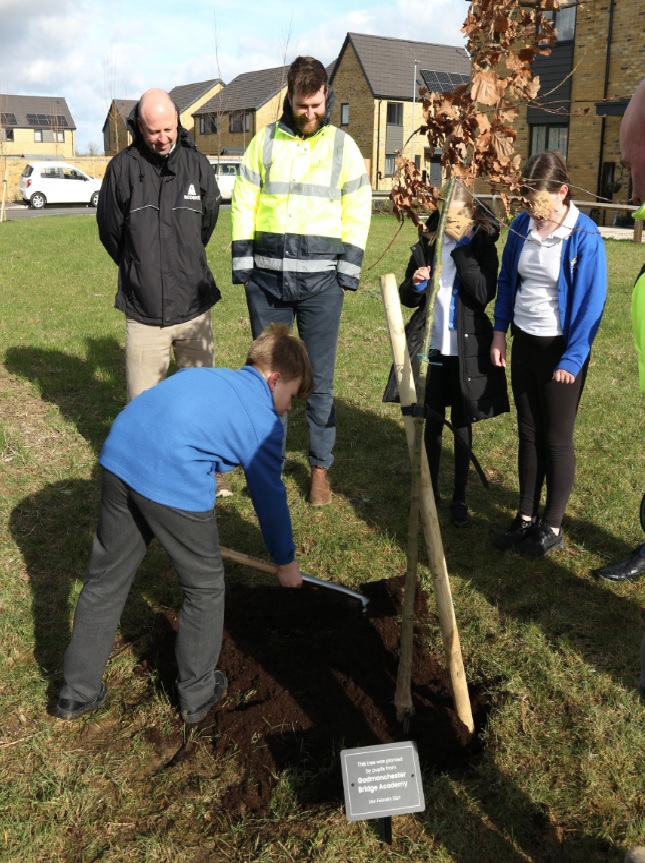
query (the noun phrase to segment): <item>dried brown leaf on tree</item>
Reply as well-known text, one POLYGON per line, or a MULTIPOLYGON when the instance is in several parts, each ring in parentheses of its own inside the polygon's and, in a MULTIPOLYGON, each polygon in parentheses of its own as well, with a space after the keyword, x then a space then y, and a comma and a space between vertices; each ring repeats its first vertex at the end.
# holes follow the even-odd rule
POLYGON ((490 69, 476 72, 473 78, 473 82, 471 88, 471 96, 473 101, 492 106, 497 104, 503 96, 505 91, 505 85, 494 70, 490 69))
MULTIPOLYGON (((549 52, 556 39, 554 22, 543 13, 556 11, 565 0, 537 0, 529 7, 522 5, 522 0, 471 0, 462 30, 467 40, 466 48, 471 59, 473 73, 470 85, 461 85, 452 92, 436 93, 423 88, 419 90, 425 123, 419 131, 426 136, 431 149, 442 149, 441 163, 448 174, 471 183, 476 177, 486 177, 493 192, 498 193, 508 209, 511 195, 518 195, 521 187, 520 157, 514 150, 517 133, 511 125, 519 116, 519 104, 534 101, 541 83, 533 74, 531 65, 536 56, 549 52)), ((413 212, 413 206, 434 208, 440 192, 426 183, 417 168, 401 158, 391 195, 395 212, 400 219, 406 213, 418 225, 418 217, 413 212)))

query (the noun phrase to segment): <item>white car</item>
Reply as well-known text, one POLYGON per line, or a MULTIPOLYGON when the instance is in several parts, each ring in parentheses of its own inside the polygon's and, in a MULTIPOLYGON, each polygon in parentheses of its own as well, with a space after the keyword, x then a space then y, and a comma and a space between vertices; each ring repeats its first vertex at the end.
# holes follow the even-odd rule
POLYGON ((101 180, 92 178, 79 169, 68 163, 43 161, 28 163, 23 171, 18 185, 18 189, 22 199, 32 207, 39 209, 48 204, 82 204, 97 207, 101 180))
POLYGON ((232 197, 234 183, 237 176, 239 174, 241 162, 227 158, 211 158, 210 161, 213 168, 222 199, 226 201, 230 201, 232 197))

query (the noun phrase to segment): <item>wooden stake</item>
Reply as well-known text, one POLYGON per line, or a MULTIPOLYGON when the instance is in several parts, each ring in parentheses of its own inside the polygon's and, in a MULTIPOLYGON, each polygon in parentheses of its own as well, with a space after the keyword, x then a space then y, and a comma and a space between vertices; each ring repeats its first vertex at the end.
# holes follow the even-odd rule
MULTIPOLYGON (((439 621, 446 660, 452 684, 456 711, 459 717, 471 734, 475 729, 465 675, 451 592, 425 449, 421 447, 420 515, 425 537, 427 553, 432 577, 439 621)), ((412 405, 417 401, 413 376, 407 346, 396 280, 392 273, 381 277, 381 287, 393 355, 396 378, 402 405, 412 405)), ((414 419, 406 416, 404 422, 409 451, 413 455, 415 439, 414 419)), ((404 614, 408 590, 406 584, 406 596, 404 600, 404 614)), ((402 700, 403 710, 407 702, 402 700)))

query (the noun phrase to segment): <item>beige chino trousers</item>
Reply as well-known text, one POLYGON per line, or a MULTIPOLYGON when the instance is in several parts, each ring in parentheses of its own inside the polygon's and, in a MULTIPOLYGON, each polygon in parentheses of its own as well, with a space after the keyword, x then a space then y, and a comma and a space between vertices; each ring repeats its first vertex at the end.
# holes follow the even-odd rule
POLYGON ((166 377, 170 363, 172 349, 177 368, 202 367, 212 367, 214 360, 214 348, 210 309, 201 315, 185 323, 164 327, 145 325, 126 316, 126 343, 125 347, 127 396, 129 402, 142 392, 158 383, 166 377))

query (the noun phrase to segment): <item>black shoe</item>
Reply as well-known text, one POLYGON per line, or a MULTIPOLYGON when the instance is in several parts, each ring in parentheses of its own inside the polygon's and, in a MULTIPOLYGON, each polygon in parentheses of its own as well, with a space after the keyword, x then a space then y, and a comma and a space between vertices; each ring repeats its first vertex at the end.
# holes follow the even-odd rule
POLYGON ((616 582, 627 581, 636 581, 645 574, 645 544, 635 548, 626 561, 599 569, 596 574, 605 579, 616 582))
POLYGON ((468 526, 469 522, 467 505, 463 502, 453 501, 450 506, 453 524, 455 527, 464 528, 468 526))
POLYGON ((214 674, 215 683, 213 696, 206 702, 199 707, 192 711, 185 709, 181 711, 181 717, 186 724, 193 724, 197 723, 203 719, 214 705, 223 698, 227 690, 228 682, 226 677, 221 671, 217 670, 214 674))
POLYGON ((519 512, 515 517, 509 528, 497 537, 494 542, 497 548, 504 550, 508 550, 525 539, 528 533, 535 525, 535 521, 528 521, 523 519, 519 512))
POLYGON ((52 712, 58 718, 65 720, 73 720, 78 718, 82 715, 100 708, 105 702, 107 694, 106 686, 102 682, 99 694, 95 700, 88 702, 75 701, 70 699, 60 699, 52 712))
POLYGON ((533 526, 532 530, 528 531, 524 539, 515 546, 515 550, 520 554, 525 556, 538 558, 546 556, 550 551, 562 547, 563 543, 563 539, 562 528, 556 535, 551 529, 542 522, 533 526))

